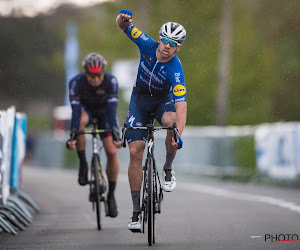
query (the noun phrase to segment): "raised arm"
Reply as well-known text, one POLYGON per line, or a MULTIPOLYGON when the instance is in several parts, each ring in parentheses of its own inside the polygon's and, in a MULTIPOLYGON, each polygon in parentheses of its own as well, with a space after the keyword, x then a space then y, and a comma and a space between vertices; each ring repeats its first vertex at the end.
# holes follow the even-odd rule
POLYGON ((116 23, 119 28, 124 31, 126 28, 130 26, 133 20, 132 19, 132 12, 131 12, 127 10, 121 10, 119 14, 116 19, 116 23))

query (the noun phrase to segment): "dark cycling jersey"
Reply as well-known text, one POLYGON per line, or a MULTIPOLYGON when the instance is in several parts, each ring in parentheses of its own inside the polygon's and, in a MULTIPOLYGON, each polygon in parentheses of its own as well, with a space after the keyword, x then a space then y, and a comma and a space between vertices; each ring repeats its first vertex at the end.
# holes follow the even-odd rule
POLYGON ((148 94, 151 96, 155 96, 164 95, 168 93, 173 93, 173 98, 175 103, 182 101, 186 101, 186 92, 184 75, 181 64, 179 58, 175 55, 170 61, 166 62, 158 62, 156 55, 156 51, 158 44, 158 42, 154 40, 146 34, 140 31, 132 24, 124 30, 125 34, 138 46, 141 54, 137 77, 136 82, 134 86, 139 93, 144 94, 148 94))
POLYGON ((118 83, 116 78, 110 73, 106 72, 102 83, 98 87, 94 87, 89 84, 87 78, 84 73, 81 73, 72 78, 69 83, 69 93, 70 103, 72 108, 72 112, 71 131, 78 131, 80 122, 81 114, 81 110, 84 108, 88 113, 90 117, 100 117, 105 120, 100 122, 103 124, 108 123, 110 128, 115 127, 119 128, 118 121, 116 116, 116 112, 118 100, 118 83))

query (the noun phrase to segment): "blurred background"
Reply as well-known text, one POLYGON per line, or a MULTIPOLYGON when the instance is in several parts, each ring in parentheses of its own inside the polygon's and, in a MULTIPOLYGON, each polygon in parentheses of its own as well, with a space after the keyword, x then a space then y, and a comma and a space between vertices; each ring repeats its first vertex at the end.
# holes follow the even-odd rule
MULTIPOLYGON (((120 94, 118 110, 120 125, 125 121, 128 105, 128 88, 131 89, 134 80, 128 80, 126 73, 134 76, 140 51, 122 32, 116 25, 115 20, 121 8, 133 11, 133 23, 141 30, 157 40, 159 30, 162 24, 169 21, 177 21, 186 28, 187 36, 182 49, 177 54, 182 63, 186 79, 188 106, 187 126, 201 128, 209 126, 254 126, 264 123, 300 121, 300 86, 299 82, 300 62, 300 31, 299 20, 300 12, 299 1, 265 0, 202 0, 130 0, 58 1, 2 0, 0 4, 0 109, 5 109, 12 105, 16 106, 17 111, 26 113, 28 121, 27 138, 27 161, 36 161, 36 164, 55 165, 50 159, 56 150, 62 150, 66 137, 63 133, 57 139, 62 147, 49 146, 52 151, 40 147, 50 140, 57 125, 55 115, 56 107, 67 105, 66 96, 66 84, 72 72, 77 73, 82 71, 81 61, 89 53, 94 51, 103 55, 108 63, 107 71, 117 74, 120 84, 120 94), (73 48, 67 57, 74 60, 68 63, 66 58, 67 43, 70 38, 73 42, 73 48), (42 151, 37 156, 35 147, 42 151), (41 142, 41 138, 48 138, 41 142)), ((250 127, 238 143, 232 144, 231 139, 214 143, 206 141, 199 143, 199 151, 205 157, 210 154, 214 162, 205 162, 206 165, 242 166, 255 170, 254 127, 250 127), (243 145, 245 150, 231 157, 229 152, 239 150, 243 145), (214 145, 210 151, 204 150, 210 143, 214 145), (214 157, 219 151, 220 159, 214 157)), ((77 160, 74 152, 63 152, 66 166, 77 160)), ((216 132, 206 130, 206 136, 216 137, 216 132)), ((197 132, 190 131, 191 137, 197 132)), ((182 153, 179 157, 185 158, 182 153)))

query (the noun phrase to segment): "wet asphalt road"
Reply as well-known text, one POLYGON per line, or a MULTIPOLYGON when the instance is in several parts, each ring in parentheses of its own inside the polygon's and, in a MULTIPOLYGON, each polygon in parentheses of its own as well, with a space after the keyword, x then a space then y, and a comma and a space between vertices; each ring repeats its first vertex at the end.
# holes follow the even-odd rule
MULTIPOLYGON (((201 178, 189 178, 177 175, 177 186, 174 192, 165 194, 165 201, 162 206, 162 213, 157 216, 157 237, 156 244, 150 248, 159 249, 300 249, 300 241, 289 241, 271 242, 267 235, 275 237, 279 240, 300 237, 300 200, 299 189, 280 188, 223 182, 201 178)), ((119 216, 115 218, 104 217, 102 223, 103 229, 99 232, 96 228, 95 215, 88 200, 88 187, 80 187, 77 183, 77 171, 73 170, 45 169, 36 167, 24 166, 24 190, 40 207, 40 213, 35 215, 33 223, 23 231, 19 231, 17 236, 6 233, 0 233, 0 249, 148 249, 147 234, 133 234, 126 228, 131 210, 131 200, 127 177, 124 169, 120 175, 116 192, 119 208, 119 216)))

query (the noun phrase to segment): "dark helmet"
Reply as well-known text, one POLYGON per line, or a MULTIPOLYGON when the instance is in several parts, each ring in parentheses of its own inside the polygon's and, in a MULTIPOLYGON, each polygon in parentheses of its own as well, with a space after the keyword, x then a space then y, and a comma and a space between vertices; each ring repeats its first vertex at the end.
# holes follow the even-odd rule
POLYGON ((105 72, 106 62, 106 60, 100 55, 96 53, 92 53, 88 55, 87 55, 82 64, 86 72, 89 73, 93 74, 97 73, 101 73, 105 72))

